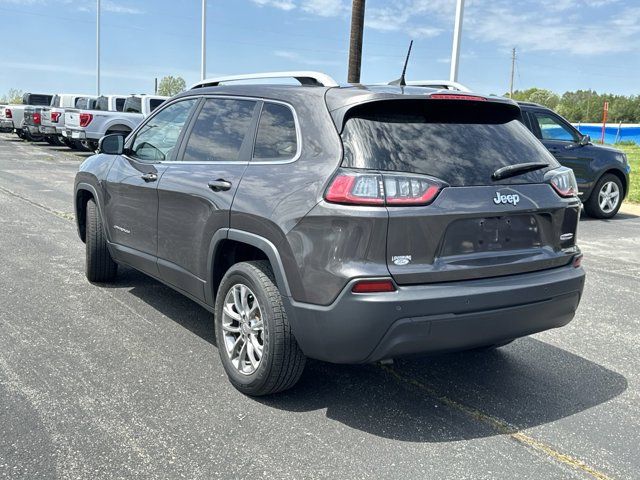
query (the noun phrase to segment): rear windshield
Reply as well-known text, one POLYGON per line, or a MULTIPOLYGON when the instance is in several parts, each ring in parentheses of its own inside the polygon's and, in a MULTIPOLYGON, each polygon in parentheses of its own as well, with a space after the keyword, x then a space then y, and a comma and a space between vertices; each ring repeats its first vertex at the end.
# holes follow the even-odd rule
POLYGON ((96 99, 95 110, 104 111, 108 111, 108 98, 104 96, 101 96, 96 99))
POLYGON ((25 94, 23 97, 23 102, 24 104, 40 106, 49 106, 52 99, 52 95, 34 94, 25 94))
POLYGON ((124 112, 135 113, 142 113, 142 105, 141 98, 137 97, 129 97, 125 100, 124 107, 124 112))
MULTIPOLYGON (((500 167, 526 162, 545 162, 553 168, 558 166, 557 162, 521 122, 518 110, 508 105, 470 101, 452 101, 446 100, 414 101, 402 100, 367 104, 352 111, 343 128, 342 136, 344 147, 343 167, 419 173, 436 177, 454 186, 481 185, 492 184, 491 175, 500 167)), ((542 181, 545 169, 505 179, 499 183, 532 183, 542 181)))

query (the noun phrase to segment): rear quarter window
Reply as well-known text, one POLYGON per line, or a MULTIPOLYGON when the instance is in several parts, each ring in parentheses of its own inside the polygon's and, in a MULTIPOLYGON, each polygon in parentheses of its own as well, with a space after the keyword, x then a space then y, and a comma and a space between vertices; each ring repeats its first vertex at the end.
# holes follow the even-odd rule
POLYGON ((285 160, 294 158, 298 149, 296 127, 294 116, 292 110, 285 105, 272 103, 265 103, 261 112, 255 144, 253 158, 257 160, 285 160))
MULTIPOLYGON (((546 162, 554 169, 558 164, 545 148, 521 122, 519 110, 509 105, 498 105, 488 102, 441 100, 431 100, 419 101, 402 100, 396 101, 377 102, 357 108, 348 116, 341 135, 344 147, 343 167, 408 172, 429 175, 440 179, 454 186, 483 185, 494 184, 490 176, 500 167, 526 162, 546 162)), ((499 183, 536 183, 542 181, 545 169, 505 179, 499 183)))

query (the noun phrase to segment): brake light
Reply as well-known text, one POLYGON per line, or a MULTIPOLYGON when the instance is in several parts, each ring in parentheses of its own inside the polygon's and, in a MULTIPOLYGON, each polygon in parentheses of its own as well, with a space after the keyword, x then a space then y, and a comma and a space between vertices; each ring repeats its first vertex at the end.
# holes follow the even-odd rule
POLYGON ((378 293, 391 292, 396 291, 395 285, 393 283, 390 279, 383 279, 379 280, 363 280, 359 281, 353 286, 352 291, 354 293, 378 293))
POLYGON ((570 168, 562 167, 552 171, 553 175, 549 180, 551 185, 559 196, 566 198, 577 196, 578 192, 578 188, 574 173, 570 168))
POLYGON ((61 112, 51 112, 51 121, 54 123, 58 123, 59 119, 60 115, 61 117, 61 112))
POLYGON ((5 118, 12 118, 12 113, 11 109, 7 108, 5 110, 5 118))
POLYGON ((39 113, 34 113, 33 116, 33 120, 34 124, 39 125, 41 122, 41 114, 39 113))
POLYGON ((448 94, 433 94, 429 96, 430 99, 453 100, 459 100, 480 101, 487 101, 487 99, 483 97, 470 95, 448 94))
POLYGON ((575 268, 579 268, 581 265, 582 260, 583 258, 583 254, 577 254, 573 259, 572 263, 575 268))
POLYGON ((334 178, 326 191, 325 198, 328 202, 353 205, 394 206, 414 206, 431 204, 444 185, 432 178, 420 175, 388 173, 372 173, 360 171, 345 170, 341 169, 334 178))
POLYGON ((88 126, 91 122, 93 118, 93 115, 88 113, 80 113, 79 117, 80 121, 80 127, 84 127, 88 126))

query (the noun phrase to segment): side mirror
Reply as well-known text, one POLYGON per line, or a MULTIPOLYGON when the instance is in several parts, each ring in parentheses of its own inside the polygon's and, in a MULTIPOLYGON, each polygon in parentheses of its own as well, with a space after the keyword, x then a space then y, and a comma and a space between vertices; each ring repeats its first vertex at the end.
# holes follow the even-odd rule
POLYGON ((580 139, 579 144, 580 146, 584 146, 589 144, 591 143, 591 139, 589 135, 583 135, 580 139))
POLYGON ((112 155, 119 155, 123 154, 124 150, 125 137, 123 134, 115 133, 114 134, 110 134, 103 137, 99 140, 97 152, 112 155))

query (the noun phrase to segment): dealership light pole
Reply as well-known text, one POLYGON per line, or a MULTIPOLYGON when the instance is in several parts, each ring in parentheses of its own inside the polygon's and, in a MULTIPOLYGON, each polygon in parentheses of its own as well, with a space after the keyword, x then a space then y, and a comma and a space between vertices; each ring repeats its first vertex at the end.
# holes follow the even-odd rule
POLYGON ((455 21, 453 39, 452 52, 450 68, 450 81, 457 82, 458 78, 458 71, 461 39, 462 35, 462 26, 464 6, 464 0, 457 0, 455 21))
POLYGON ((201 80, 204 80, 206 77, 206 0, 202 0, 202 14, 201 23, 202 21, 201 30, 201 80))
POLYGON ((96 29, 96 87, 97 95, 100 96, 100 11, 101 9, 100 4, 100 0, 97 0, 97 6, 96 29))

